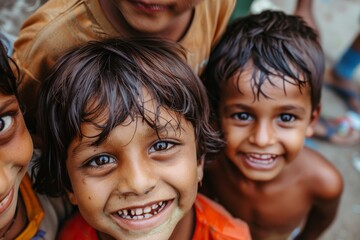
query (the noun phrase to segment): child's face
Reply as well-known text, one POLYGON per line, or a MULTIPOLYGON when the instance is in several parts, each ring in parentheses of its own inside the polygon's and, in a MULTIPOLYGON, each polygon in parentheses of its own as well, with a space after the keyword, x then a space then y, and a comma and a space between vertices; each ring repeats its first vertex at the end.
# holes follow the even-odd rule
MULTIPOLYGON (((182 117, 181 121, 180 132, 173 114, 162 108, 160 123, 165 127, 159 131, 160 136, 140 117, 133 119, 129 118, 112 130, 107 139, 98 146, 90 146, 95 138, 87 137, 74 139, 68 148, 66 164, 73 191, 67 193, 72 203, 78 205, 80 212, 87 222, 99 231, 107 234, 117 239, 168 239, 177 224, 192 207, 197 193, 197 185, 202 176, 202 165, 197 161, 195 136, 193 126, 182 117)), ((94 136, 100 132, 91 124, 84 124, 80 127, 85 136, 94 136)), ((151 100, 144 103, 150 119, 154 119, 154 108, 151 100)))
POLYGON ((14 95, 4 95, 0 92, 0 233, 13 219, 17 204, 19 186, 27 170, 28 164, 32 155, 33 147, 31 138, 26 126, 16 98, 14 95))
POLYGON ((111 0, 121 13, 125 20, 132 29, 138 32, 157 35, 161 34, 162 36, 168 32, 172 31, 178 27, 178 23, 181 23, 184 13, 188 12, 193 9, 194 6, 204 0, 157 0, 145 1, 123 0, 111 0))
POLYGON ((284 168, 288 164, 294 160, 302 149, 304 144, 304 138, 312 135, 313 131, 313 124, 319 113, 319 108, 312 113, 311 110, 311 100, 309 87, 304 87, 301 94, 299 87, 285 82, 281 79, 277 77, 270 77, 274 85, 272 85, 266 80, 261 89, 270 99, 261 95, 259 101, 255 98, 250 84, 251 74, 248 70, 240 75, 238 86, 243 94, 239 93, 238 89, 236 86, 237 76, 228 81, 223 88, 219 108, 221 127, 227 144, 225 152, 228 159, 234 163, 244 176, 252 180, 259 181, 267 181, 276 177, 284 168), (287 90, 285 95, 284 88, 287 90))

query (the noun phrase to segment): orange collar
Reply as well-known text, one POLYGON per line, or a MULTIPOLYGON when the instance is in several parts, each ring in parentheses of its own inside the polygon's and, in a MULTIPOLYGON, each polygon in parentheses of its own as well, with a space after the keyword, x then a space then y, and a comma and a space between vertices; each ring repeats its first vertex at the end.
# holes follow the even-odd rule
POLYGON ((16 240, 20 240, 31 239, 37 232, 39 230, 40 224, 44 216, 44 212, 42 208, 38 198, 37 198, 36 194, 32 188, 32 184, 30 178, 28 174, 26 174, 23 179, 20 185, 20 192, 25 206, 26 212, 28 219, 29 222, 27 226, 22 232, 16 239, 16 240))

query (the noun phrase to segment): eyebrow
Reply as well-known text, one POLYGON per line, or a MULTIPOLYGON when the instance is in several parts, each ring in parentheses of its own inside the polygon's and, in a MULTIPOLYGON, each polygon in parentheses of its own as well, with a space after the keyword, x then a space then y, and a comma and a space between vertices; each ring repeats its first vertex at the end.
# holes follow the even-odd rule
MULTIPOLYGON (((302 107, 298 107, 294 105, 284 105, 286 106, 281 106, 278 108, 282 111, 296 111, 300 113, 298 114, 305 114, 306 110, 306 109, 302 107)), ((251 107, 250 106, 239 103, 235 104, 227 105, 225 107, 225 112, 230 111, 230 110, 235 108, 238 109, 244 109, 246 111, 250 111, 251 109, 251 107)))
POLYGON ((4 111, 7 107, 10 107, 8 106, 17 102, 16 98, 10 98, 12 99, 7 99, 9 100, 2 102, 1 100, 0 103, 0 113, 4 111))
MULTIPOLYGON (((179 124, 173 124, 169 123, 170 121, 162 125, 156 130, 149 126, 146 129, 143 133, 143 137, 146 138, 156 136, 160 138, 163 138, 162 134, 165 133, 172 133, 176 134, 181 132, 179 131, 184 131, 185 133, 185 129, 181 126, 180 122, 179 124)), ((92 147, 97 147, 97 145, 92 145, 96 140, 94 137, 94 141, 87 140, 83 142, 81 142, 76 146, 74 148, 71 153, 75 156, 79 153, 85 149, 92 147)), ((108 136, 104 141, 105 144, 108 138, 108 136)), ((187 123, 186 119, 184 122, 187 123)), ((112 129, 109 133, 111 134, 112 129)))

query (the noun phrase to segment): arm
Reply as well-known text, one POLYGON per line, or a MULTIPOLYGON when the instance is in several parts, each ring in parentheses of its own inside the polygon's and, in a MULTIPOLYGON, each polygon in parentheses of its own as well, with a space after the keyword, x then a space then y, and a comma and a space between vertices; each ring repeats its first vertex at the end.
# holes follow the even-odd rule
POLYGON ((313 171, 313 176, 309 182, 312 187, 311 191, 314 199, 313 205, 308 215, 307 220, 302 230, 299 234, 295 239, 298 240, 310 240, 316 239, 328 228, 335 218, 339 204, 343 188, 343 182, 342 177, 338 171, 329 163, 324 159, 321 156, 320 159, 324 163, 313 165, 313 169, 314 168, 318 169, 313 171))
POLYGON ((294 14, 303 18, 307 24, 311 27, 319 34, 318 28, 315 21, 312 11, 313 0, 297 0, 296 9, 295 7, 294 14))
POLYGON ((337 210, 339 204, 340 196, 330 201, 320 201, 312 207, 309 214, 305 225, 303 229, 295 239, 296 240, 311 240, 316 239, 328 228, 335 218, 337 210))

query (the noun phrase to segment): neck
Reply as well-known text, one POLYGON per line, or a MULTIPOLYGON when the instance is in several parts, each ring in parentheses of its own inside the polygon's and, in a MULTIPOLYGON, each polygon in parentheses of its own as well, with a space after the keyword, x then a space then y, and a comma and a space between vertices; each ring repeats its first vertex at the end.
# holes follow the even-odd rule
POLYGON ((169 239, 170 240, 175 240, 192 239, 192 237, 194 234, 196 221, 195 218, 195 210, 193 206, 188 212, 181 220, 177 225, 174 230, 172 234, 169 239))
POLYGON ((19 194, 17 206, 17 210, 15 212, 13 220, 3 229, 5 229, 0 238, 1 240, 4 239, 4 240, 9 239, 15 239, 25 227, 27 225, 27 221, 26 210, 23 202, 21 198, 21 194, 19 194))

